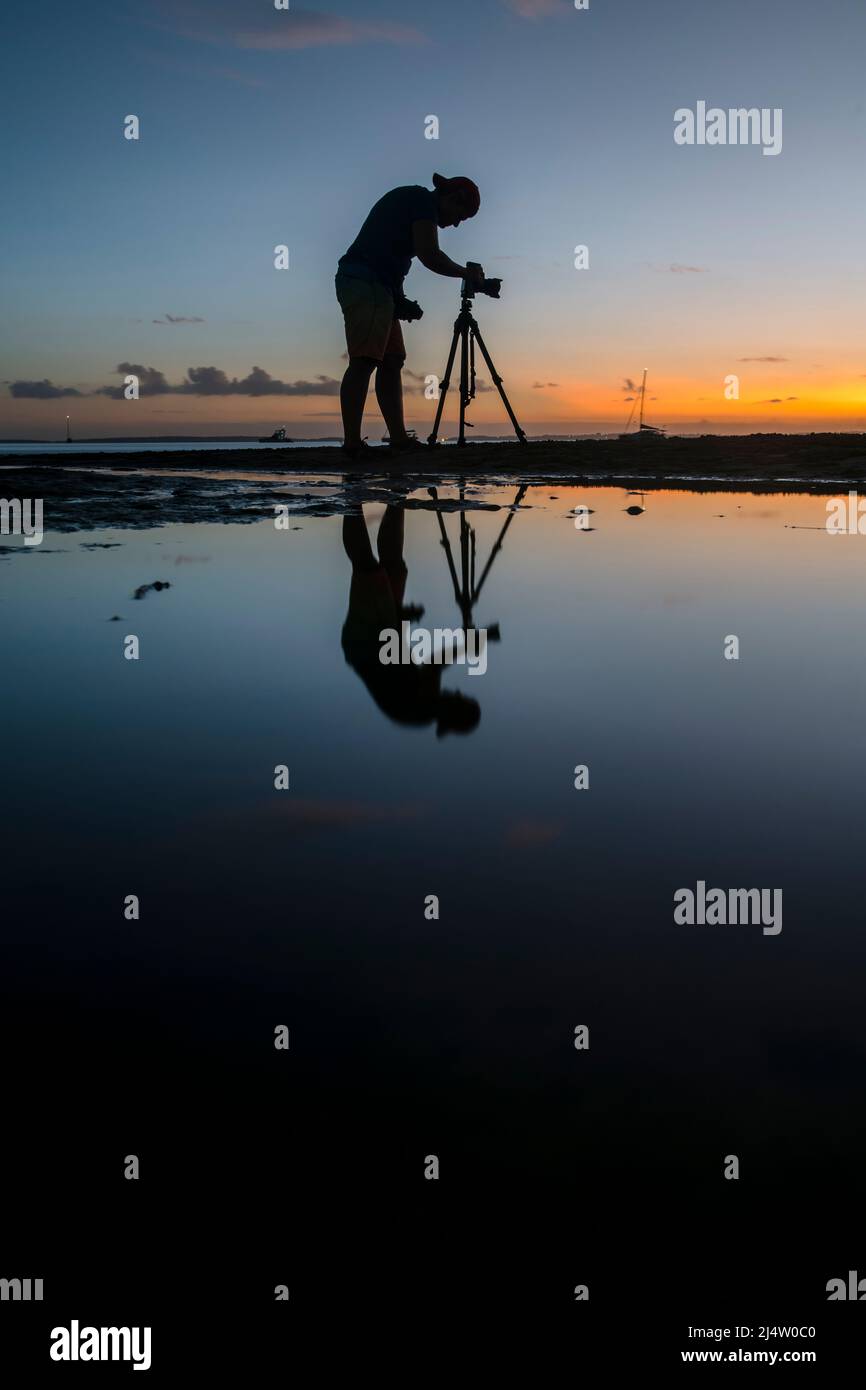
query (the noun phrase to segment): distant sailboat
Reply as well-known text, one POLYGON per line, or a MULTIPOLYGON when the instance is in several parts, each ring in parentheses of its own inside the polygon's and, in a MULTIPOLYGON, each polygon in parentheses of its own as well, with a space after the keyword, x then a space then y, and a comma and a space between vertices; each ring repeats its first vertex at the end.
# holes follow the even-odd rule
POLYGON ((629 431, 638 397, 633 401, 631 410, 626 425, 625 432, 620 435, 620 439, 645 438, 665 438, 665 432, 662 428, 649 425, 644 423, 644 409, 647 373, 646 367, 643 372, 643 377, 639 395, 640 405, 638 431, 629 431))
POLYGON ((260 437, 258 443, 288 443, 292 441, 287 438, 285 427, 282 427, 274 431, 272 435, 267 437, 260 437))
POLYGON ((646 509, 644 502, 645 493, 636 491, 631 491, 626 495, 631 496, 640 496, 641 501, 639 505, 635 504, 631 504, 624 509, 625 513, 633 516, 642 515, 646 509))

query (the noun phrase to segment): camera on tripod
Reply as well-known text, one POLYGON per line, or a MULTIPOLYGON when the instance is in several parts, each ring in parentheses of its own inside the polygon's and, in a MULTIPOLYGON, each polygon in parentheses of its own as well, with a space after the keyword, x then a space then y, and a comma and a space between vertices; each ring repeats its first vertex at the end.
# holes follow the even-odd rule
MULTIPOLYGON (((469 299, 479 292, 494 298, 500 298, 502 280, 485 277, 480 284, 471 282, 465 278, 462 283, 462 295, 469 299)), ((477 263, 467 262, 467 268, 482 269, 477 263)))
MULTIPOLYGON (((470 283, 468 278, 462 279, 460 311, 454 325, 454 332, 444 375, 440 383, 438 404, 432 431, 428 437, 427 443, 433 448, 439 441, 439 432, 458 347, 460 352, 459 419, 458 447, 466 444, 466 429, 472 426, 466 419, 466 408, 476 397, 475 349, 477 345, 489 371, 492 382, 498 392, 520 442, 526 444, 526 434, 519 424, 504 389, 502 380, 487 349, 472 311, 471 299, 479 292, 494 298, 499 298, 502 281, 498 279, 485 278, 470 283)), ((467 269, 481 270, 477 263, 467 262, 467 269)))

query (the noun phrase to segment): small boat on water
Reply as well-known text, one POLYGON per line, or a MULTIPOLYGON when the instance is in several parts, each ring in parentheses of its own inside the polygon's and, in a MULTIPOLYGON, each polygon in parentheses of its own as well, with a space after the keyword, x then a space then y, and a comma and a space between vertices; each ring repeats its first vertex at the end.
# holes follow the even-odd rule
POLYGON ((274 431, 272 435, 268 437, 260 437, 258 443, 288 443, 293 441, 287 438, 285 428, 281 428, 274 431))
POLYGON ((619 435, 619 439, 646 439, 650 438, 664 439, 666 436, 663 428, 649 425, 644 423, 644 408, 647 374, 646 367, 643 372, 643 377, 639 395, 634 401, 626 425, 625 432, 619 435), (629 430, 638 398, 640 402, 639 422, 637 431, 629 430))

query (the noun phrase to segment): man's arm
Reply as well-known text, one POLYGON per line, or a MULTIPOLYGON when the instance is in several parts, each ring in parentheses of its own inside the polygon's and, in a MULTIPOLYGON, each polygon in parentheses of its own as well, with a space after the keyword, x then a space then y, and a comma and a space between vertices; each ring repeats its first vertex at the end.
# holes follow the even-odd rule
POLYGON ((455 262, 442 251, 438 242, 438 230, 435 222, 431 220, 417 220, 412 225, 414 253, 425 267, 435 273, 450 277, 474 279, 476 275, 465 266, 455 262))

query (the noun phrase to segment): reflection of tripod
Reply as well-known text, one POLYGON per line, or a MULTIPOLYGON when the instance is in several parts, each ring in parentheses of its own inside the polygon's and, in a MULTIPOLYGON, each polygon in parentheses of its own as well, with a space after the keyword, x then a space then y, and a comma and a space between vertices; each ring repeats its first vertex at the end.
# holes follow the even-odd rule
POLYGON ((441 383, 439 401, 432 432, 428 437, 428 445, 436 445, 446 397, 449 387, 458 341, 461 346, 460 377, 460 403, 458 445, 466 445, 465 429, 472 426, 465 418, 466 408, 476 395, 475 346, 476 340, 511 421, 518 439, 522 443, 526 443, 526 435, 518 422, 503 388, 502 379, 498 374, 482 337, 471 309, 471 302, 475 292, 464 279, 461 288, 461 308, 454 325, 454 332, 444 377, 441 383))
MULTIPOLYGON (((516 511, 524 497, 528 486, 524 484, 519 487, 512 507, 491 550, 487 563, 477 584, 475 580, 476 560, 475 529, 467 522, 465 509, 460 510, 460 542, 461 576, 458 580, 450 542, 444 523, 441 509, 437 505, 436 514, 454 590, 454 596, 461 613, 463 631, 467 632, 474 627, 473 610, 497 555, 502 547, 505 537, 516 511)), ((487 626, 487 640, 500 641, 499 623, 487 626)), ((439 501, 437 487, 429 487, 428 492, 435 502, 439 501)), ((465 485, 461 483, 459 493, 461 502, 465 502, 465 485)))

